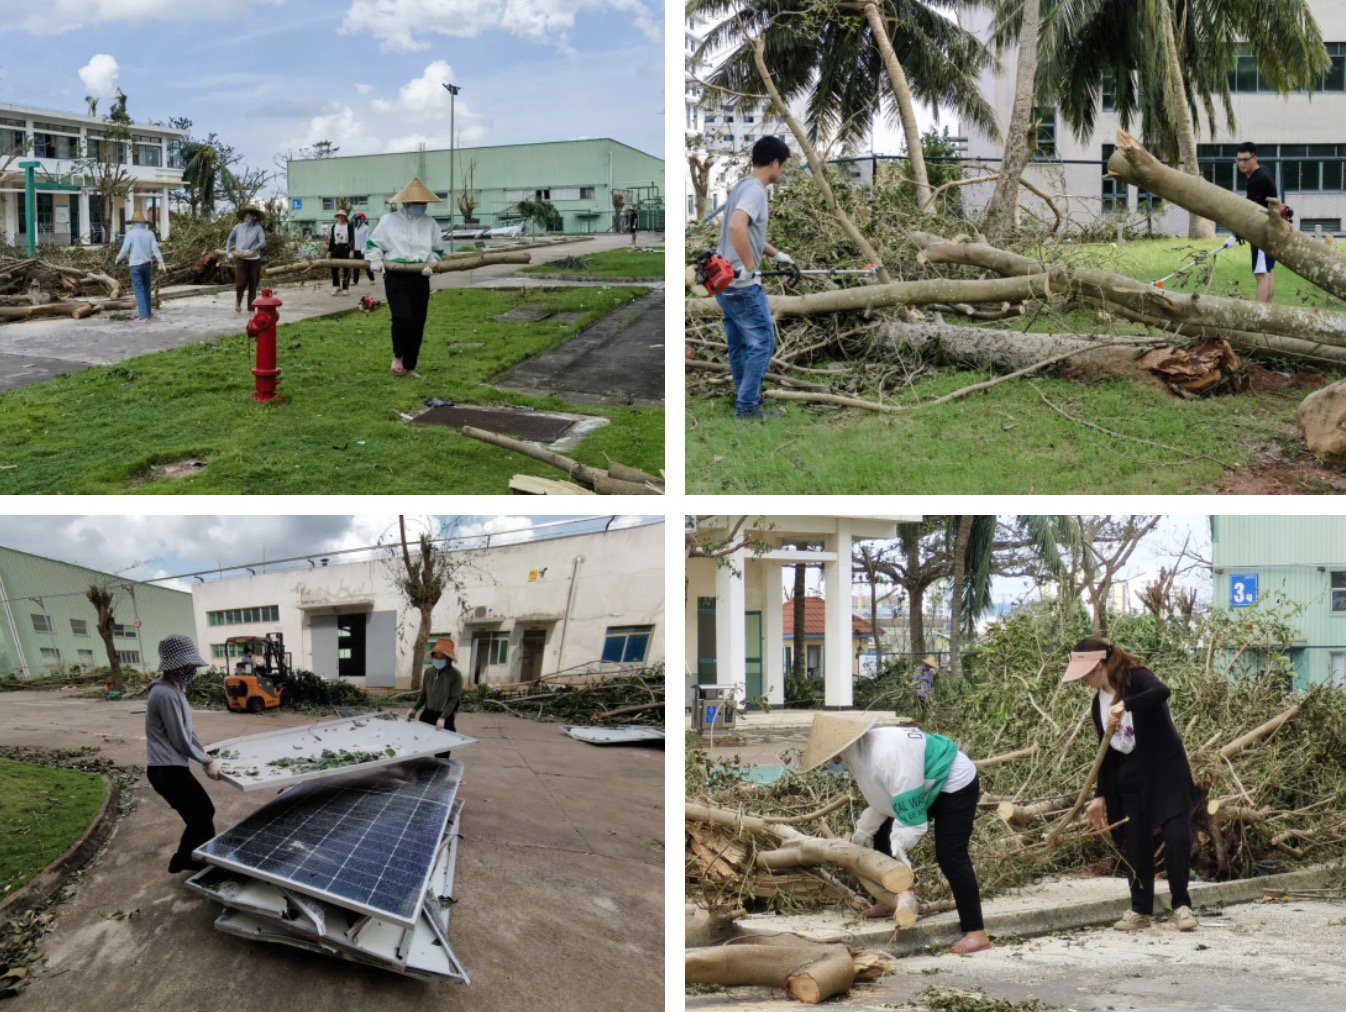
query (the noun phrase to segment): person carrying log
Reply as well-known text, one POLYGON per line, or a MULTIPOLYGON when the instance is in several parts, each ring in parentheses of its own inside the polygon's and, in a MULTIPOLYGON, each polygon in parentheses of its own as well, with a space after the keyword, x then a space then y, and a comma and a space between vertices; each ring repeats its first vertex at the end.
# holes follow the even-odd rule
POLYGON ((161 270, 167 269, 155 236, 148 228, 148 221, 141 212, 136 212, 128 221, 128 229, 114 263, 127 258, 137 310, 133 323, 148 323, 153 315, 153 296, 152 261, 157 260, 161 270))
POLYGON ((427 212, 428 204, 441 200, 416 177, 391 199, 400 209, 382 215, 367 242, 365 252, 372 271, 384 273, 385 292, 392 320, 391 331, 393 354, 390 370, 394 376, 421 376, 416 370, 428 309, 431 270, 428 264, 438 261, 442 248, 440 226, 427 212), (384 271, 384 260, 395 263, 427 263, 422 272, 384 271))
POLYGON ((1101 638, 1089 637, 1076 643, 1061 682, 1079 681, 1096 690, 1090 713, 1101 745, 1105 733, 1111 741, 1099 768, 1094 797, 1084 814, 1098 829, 1127 820, 1113 831, 1113 839, 1128 861, 1131 908, 1113 927, 1131 933, 1151 926, 1155 891, 1155 830, 1162 832, 1175 929, 1189 932, 1198 926, 1188 891, 1194 787, 1185 749, 1171 718, 1168 703, 1170 689, 1127 651, 1101 638))
POLYGON ((242 220, 233 227, 227 239, 225 249, 227 258, 234 260, 235 312, 242 313, 246 291, 247 305, 250 310, 259 288, 262 264, 261 257, 267 242, 261 221, 262 217, 260 209, 250 203, 242 209, 242 220))
MULTIPOLYGON (((420 691, 413 707, 405 719, 434 725, 439 730, 456 731, 456 713, 461 699, 463 682, 462 673, 456 666, 456 647, 452 638, 447 636, 436 639, 431 651, 431 663, 423 671, 420 691)), ((438 758, 449 758, 450 752, 439 753, 438 758)))
MULTIPOLYGON (((335 213, 335 221, 329 226, 328 241, 328 258, 340 260, 350 259, 353 247, 353 228, 348 221, 348 212, 344 209, 338 208, 335 213)), ((338 297, 348 290, 351 278, 352 271, 348 269, 331 268, 331 275, 333 288, 332 295, 338 297)))
MULTIPOLYGON (((367 223, 367 216, 362 212, 356 212, 353 221, 353 241, 351 258, 364 261, 364 250, 370 234, 370 229, 367 223)), ((362 269, 354 269, 352 272, 351 285, 358 287, 362 269)), ((373 274, 366 265, 362 272, 367 274, 370 281, 374 279, 373 274)))
MULTIPOLYGON (((933 820, 936 860, 952 890, 963 935, 949 950, 963 956, 992 947, 982 916, 979 888, 968 848, 980 793, 977 768, 951 739, 908 726, 874 728, 875 717, 816 714, 798 772, 805 773, 831 760, 845 763, 868 805, 856 823, 851 842, 888 853, 896 860, 910 866, 909 850, 922 838, 933 820)), ((875 903, 864 913, 867 918, 891 918, 896 911, 886 903, 875 903)))
MULTIPOLYGON (((1246 177, 1245 195, 1264 211, 1267 206, 1266 200, 1278 196, 1274 178, 1266 168, 1259 165, 1256 145, 1246 141, 1238 146, 1236 153, 1236 167, 1246 177)), ((1249 243, 1252 260, 1252 270, 1255 278, 1257 302, 1270 303, 1274 300, 1274 272, 1275 260, 1265 251, 1249 243)))
POLYGON ((771 256, 779 264, 793 264, 793 258, 767 243, 768 201, 766 187, 778 181, 791 154, 783 139, 770 135, 761 137, 752 147, 752 172, 734 186, 725 204, 717 254, 727 260, 736 274, 729 287, 714 296, 721 309, 735 396, 735 418, 756 421, 782 412, 765 412, 762 407, 762 383, 775 348, 775 327, 768 298, 761 284, 760 269, 762 255, 771 256))

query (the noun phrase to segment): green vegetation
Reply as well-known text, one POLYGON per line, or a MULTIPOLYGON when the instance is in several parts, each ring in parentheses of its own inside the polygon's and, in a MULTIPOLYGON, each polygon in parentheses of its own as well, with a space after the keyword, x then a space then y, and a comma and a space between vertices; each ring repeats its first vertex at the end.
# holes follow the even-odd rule
POLYGON ((63 853, 76 841, 97 815, 106 789, 103 780, 96 774, 67 769, 52 768, 0 759, 0 899, 16 890, 63 853))
POLYGON ((664 254, 663 250, 644 252, 638 252, 624 247, 587 255, 579 258, 564 258, 568 260, 581 260, 584 267, 573 267, 555 261, 536 264, 522 269, 521 273, 580 275, 591 275, 596 278, 611 277, 626 277, 662 279, 664 275, 664 254))
POLYGON ((387 309, 302 321, 280 327, 281 399, 265 406, 252 401, 244 337, 239 335, 98 367, 0 395, 0 493, 200 493, 251 494, 363 492, 370 493, 502 493, 515 472, 557 477, 550 467, 437 426, 410 426, 401 418, 431 396, 466 403, 521 403, 539 408, 603 414, 613 422, 588 436, 571 455, 586 463, 605 467, 608 456, 653 472, 663 464, 662 410, 567 405, 553 398, 502 391, 491 386, 492 378, 524 359, 545 351, 647 290, 633 287, 533 291, 458 289, 433 296, 420 368, 425 380, 390 376, 387 309), (523 305, 584 314, 576 323, 508 321, 495 318, 523 305), (181 477, 161 478, 154 465, 192 459, 204 460, 207 466, 181 477))
MULTIPOLYGON (((1050 377, 1016 380, 950 403, 897 415, 769 402, 766 407, 786 413, 758 424, 735 421, 730 398, 691 400, 688 405, 687 458, 688 491, 700 493, 766 492, 787 494, 850 493, 1076 493, 1081 492, 1186 494, 1216 490, 1232 470, 1247 470, 1265 455, 1310 463, 1293 427, 1294 411, 1304 394, 1303 390, 1265 391, 1184 401, 1155 388, 1119 379, 1064 379, 1050 377), (1044 402, 1043 396, 1075 418, 1123 435, 1113 435, 1066 418, 1044 402)), ((1215 249, 1221 241, 1162 240, 1130 241, 1120 250, 1110 244, 1081 245, 1060 254, 1066 262, 1114 270, 1150 282, 1172 272, 1199 251, 1215 249)), ((1168 289, 1248 297, 1253 288, 1246 246, 1225 250, 1186 276, 1166 283, 1168 289)), ((1100 323, 1093 310, 1079 309, 991 326, 1050 331, 1141 333, 1144 328, 1122 322, 1100 323)), ((989 378, 989 371, 950 370, 924 373, 892 402, 914 405, 989 378)), ((1277 270, 1277 302, 1338 307, 1340 302, 1288 271, 1277 270)), ((1326 485, 1302 491, 1328 491, 1326 485)))

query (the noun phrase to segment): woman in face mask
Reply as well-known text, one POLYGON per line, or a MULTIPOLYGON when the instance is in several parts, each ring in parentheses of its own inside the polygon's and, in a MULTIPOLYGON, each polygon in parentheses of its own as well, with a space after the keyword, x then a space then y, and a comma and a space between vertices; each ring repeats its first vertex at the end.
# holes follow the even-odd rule
POLYGON ((441 230, 438 224, 427 212, 427 204, 441 200, 415 177, 410 183, 390 199, 400 208, 382 216, 367 240, 365 254, 372 271, 383 271, 386 263, 427 265, 422 271, 390 270, 384 272, 385 292, 392 320, 391 329, 393 355, 390 370, 394 376, 420 375, 416 370, 426 321, 430 291, 430 264, 438 261, 442 248, 441 230))
POLYGON ((159 643, 161 677, 151 683, 148 690, 146 714, 147 776, 151 786, 182 818, 186 827, 168 867, 170 873, 199 870, 205 866, 193 859, 191 852, 215 836, 213 821, 214 809, 207 793, 190 771, 190 762, 195 761, 203 765, 208 778, 220 780, 219 762, 208 756, 194 732, 190 707, 183 691, 195 676, 198 667, 208 666, 189 637, 175 633, 159 643))
POLYGON ((261 210, 250 203, 242 209, 242 220, 232 228, 226 242, 226 254, 229 259, 234 260, 236 313, 243 312, 245 293, 247 307, 251 309, 259 288, 262 263, 261 257, 268 242, 261 221, 261 210))
MULTIPOLYGON (((431 665, 423 670, 420 691, 414 706, 407 716, 408 721, 416 720, 433 725, 438 729, 456 731, 455 718, 462 692, 462 675, 455 665, 456 647, 451 637, 439 637, 431 650, 431 665)), ((442 758, 448 758, 449 752, 438 754, 442 758)))

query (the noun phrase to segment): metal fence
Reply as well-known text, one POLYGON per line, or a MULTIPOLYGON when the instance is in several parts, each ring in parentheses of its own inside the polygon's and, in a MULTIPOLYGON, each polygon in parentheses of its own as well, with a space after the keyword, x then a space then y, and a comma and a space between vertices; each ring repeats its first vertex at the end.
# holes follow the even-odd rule
MULTIPOLYGON (((1142 189, 1106 177, 1106 158, 1095 160, 1035 158, 1026 167, 1025 178, 1049 196, 1066 221, 1067 231, 1111 233, 1120 227, 1126 234, 1162 237, 1187 235, 1189 212, 1142 189)), ((1346 235, 1346 146, 1341 146, 1343 154, 1264 156, 1259 163, 1273 174, 1282 201, 1294 211, 1294 223, 1301 231, 1339 237, 1346 235)), ((942 157, 926 159, 932 176, 948 179, 976 179, 999 172, 1000 158, 942 157)), ((867 185, 879 174, 888 171, 905 172, 905 157, 872 155, 832 161, 854 184, 867 185)), ((1235 193, 1243 193, 1244 180, 1234 167, 1233 145, 1228 153, 1198 159, 1203 177, 1235 193)), ((967 214, 974 216, 988 205, 996 183, 992 180, 961 185, 951 190, 967 214)), ((1055 218, 1050 206, 1025 188, 1020 195, 1021 214, 1052 224, 1055 218)))

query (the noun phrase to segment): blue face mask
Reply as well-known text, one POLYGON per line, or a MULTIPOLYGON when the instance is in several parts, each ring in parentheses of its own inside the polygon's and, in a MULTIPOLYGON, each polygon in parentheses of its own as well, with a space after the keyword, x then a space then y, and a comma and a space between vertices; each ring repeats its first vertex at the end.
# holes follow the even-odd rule
POLYGON ((407 209, 408 213, 414 217, 423 217, 426 212, 426 205, 422 204, 408 204, 407 209))
POLYGON ((431 662, 433 667, 440 670, 444 669, 448 663, 447 659, 437 658, 432 658, 431 662))

